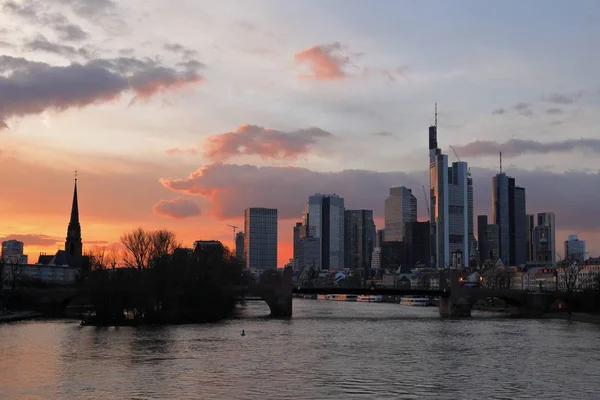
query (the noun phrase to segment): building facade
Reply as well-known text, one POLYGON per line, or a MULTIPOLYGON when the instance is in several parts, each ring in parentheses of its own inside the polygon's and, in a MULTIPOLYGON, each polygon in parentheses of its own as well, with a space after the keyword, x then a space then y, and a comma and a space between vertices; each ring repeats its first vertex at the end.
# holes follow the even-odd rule
POLYGON ((492 223, 498 225, 499 231, 500 259, 507 265, 515 266, 527 263, 527 222, 525 189, 515 185, 515 179, 506 175, 505 173, 498 173, 492 180, 492 223))
POLYGON ((277 268, 277 236, 278 226, 277 209, 252 207, 245 210, 244 231, 244 256, 247 268, 259 270, 263 270, 277 268))
POLYGON ((345 210, 344 235, 345 242, 344 247, 345 256, 344 265, 345 269, 358 270, 366 270, 370 268, 375 239, 375 225, 373 219, 373 210, 345 210))
POLYGON ((555 232, 556 228, 555 217, 555 213, 551 212, 543 212, 537 214, 537 226, 543 226, 548 228, 546 237, 551 254, 551 259, 552 265, 556 265, 556 245, 555 232))
POLYGON ((567 239, 564 243, 564 260, 582 262, 586 260, 586 242, 582 240, 579 240, 577 234, 570 234, 567 239))
POLYGON ((408 222, 405 227, 405 236, 406 256, 407 266, 414 267, 416 266, 428 268, 431 259, 430 254, 431 245, 429 231, 430 233, 429 221, 423 222, 414 221, 412 222, 408 222))
POLYGON ((488 218, 487 215, 479 215, 477 218, 477 229, 478 233, 477 240, 478 248, 479 264, 483 265, 486 260, 490 257, 488 244, 487 233, 488 218))
POLYGON ((22 265, 28 263, 28 256, 24 254, 24 242, 20 241, 12 239, 12 240, 3 241, 0 256, 2 256, 5 261, 8 262, 18 263, 22 265))
POLYGON ((535 216, 532 214, 526 214, 526 218, 527 250, 527 262, 530 262, 534 260, 534 238, 535 216))
POLYGON ((306 232, 306 236, 320 239, 320 254, 321 258, 320 265, 322 270, 342 270, 344 266, 344 199, 336 194, 316 194, 309 197, 309 201, 304 214, 303 219, 307 227, 306 232))
POLYGON ((237 232, 235 237, 236 257, 240 260, 245 260, 244 254, 245 250, 244 245, 244 232, 237 232))
POLYGON ((412 194, 411 189, 402 186, 400 187, 394 187, 389 189, 389 195, 385 201, 384 217, 385 223, 385 241, 404 241, 404 235, 405 223, 417 221, 417 202, 416 197, 412 194))

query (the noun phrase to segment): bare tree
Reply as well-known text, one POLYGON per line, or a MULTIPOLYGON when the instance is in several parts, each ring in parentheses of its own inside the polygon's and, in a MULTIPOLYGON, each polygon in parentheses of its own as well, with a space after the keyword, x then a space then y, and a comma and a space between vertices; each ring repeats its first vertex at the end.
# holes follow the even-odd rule
POLYGON ((576 262, 569 260, 565 260, 561 262, 561 267, 558 268, 557 273, 558 284, 559 290, 565 291, 567 302, 567 309, 569 316, 572 312, 572 300, 576 292, 580 291, 585 283, 580 277, 583 267, 576 264, 576 262))
POLYGON ((96 246, 87 251, 85 255, 89 257, 90 263, 90 269, 93 271, 97 270, 101 270, 111 268, 115 268, 119 262, 120 255, 117 249, 114 247, 109 248, 96 246))
POLYGON ((13 257, 8 260, 8 264, 10 273, 10 284, 11 292, 14 293, 21 279, 23 272, 23 263, 21 257, 13 257))
POLYGON ((166 255, 172 254, 175 249, 181 246, 177 241, 174 233, 165 229, 154 231, 147 231, 140 227, 129 233, 123 234, 120 239, 125 248, 123 257, 123 261, 126 266, 136 268, 140 270, 151 267, 154 260, 166 255))

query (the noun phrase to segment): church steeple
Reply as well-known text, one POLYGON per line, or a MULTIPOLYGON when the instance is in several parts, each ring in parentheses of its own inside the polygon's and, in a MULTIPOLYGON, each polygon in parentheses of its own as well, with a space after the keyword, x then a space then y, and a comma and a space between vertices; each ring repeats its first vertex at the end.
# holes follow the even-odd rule
POLYGON ((81 227, 79 221, 79 217, 77 193, 77 171, 75 171, 75 179, 73 196, 71 214, 70 221, 68 227, 66 240, 65 245, 65 251, 73 256, 77 257, 82 256, 82 248, 81 227))

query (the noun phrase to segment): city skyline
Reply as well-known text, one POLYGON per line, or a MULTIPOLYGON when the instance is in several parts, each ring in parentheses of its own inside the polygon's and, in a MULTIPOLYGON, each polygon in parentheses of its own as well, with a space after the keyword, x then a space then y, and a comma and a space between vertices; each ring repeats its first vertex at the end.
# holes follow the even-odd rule
POLYGON ((527 214, 555 212, 557 253, 569 234, 579 234, 591 256, 600 254, 600 229, 593 218, 600 193, 600 175, 595 159, 599 150, 597 105, 600 100, 600 83, 596 77, 600 56, 588 52, 600 43, 594 3, 505 2, 493 8, 462 1, 432 8, 420 3, 384 2, 373 4, 330 2, 231 4, 225 1, 206 10, 200 1, 173 8, 152 4, 102 2, 104 8, 79 9, 69 4, 0 1, 0 80, 0 136, 1 184, 6 190, 0 201, 0 238, 23 240, 30 258, 63 248, 72 192, 72 170, 79 170, 78 195, 84 247, 117 243, 120 235, 137 227, 172 229, 185 244, 201 239, 217 239, 234 249, 229 223, 242 227, 244 209, 253 206, 279 209, 278 266, 292 257, 292 227, 300 219, 306 198, 315 193, 336 193, 345 198, 347 209, 373 209, 376 228, 382 229, 384 202, 390 187, 409 187, 417 199, 419 221, 428 219, 421 186, 428 187, 427 126, 433 123, 433 102, 439 102, 439 140, 450 164, 458 160, 448 146, 471 168, 474 192, 474 215, 491 215, 491 179, 499 170, 497 152, 504 152, 504 170, 527 190, 527 214), (80 30, 44 22, 59 14, 80 30), (90 84, 93 77, 107 78, 100 89, 90 84), (316 29, 300 33, 308 18, 316 29), (159 23, 169 35, 150 30, 159 23), (543 21, 537 17, 540 6, 546 10, 543 21), (423 30, 422 20, 436 21, 423 30))

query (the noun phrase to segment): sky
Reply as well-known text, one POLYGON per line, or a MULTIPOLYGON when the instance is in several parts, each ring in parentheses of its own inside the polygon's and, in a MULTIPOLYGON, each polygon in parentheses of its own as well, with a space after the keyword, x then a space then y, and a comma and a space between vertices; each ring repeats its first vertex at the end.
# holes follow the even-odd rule
POLYGON ((475 215, 491 213, 491 179, 500 169, 498 153, 503 152, 503 170, 526 189, 528 213, 555 211, 558 256, 569 233, 587 241, 589 256, 600 256, 600 112, 600 5, 599 1, 509 0, 501 2, 389 0, 222 1, 0 0, 0 188, 0 239, 23 239, 30 260, 63 247, 70 213, 74 172, 78 171, 79 208, 84 247, 113 246, 122 234, 138 227, 171 229, 187 247, 195 240, 218 240, 233 246, 233 225, 242 230, 245 207, 275 207, 279 216, 279 266, 292 256, 292 229, 311 193, 336 193, 345 198, 347 209, 374 209, 378 229, 383 227, 383 205, 390 186, 409 186, 419 201, 419 219, 428 219, 422 185, 428 186, 428 126, 434 122, 434 103, 438 103, 438 142, 451 161, 468 161, 474 178, 475 215))

